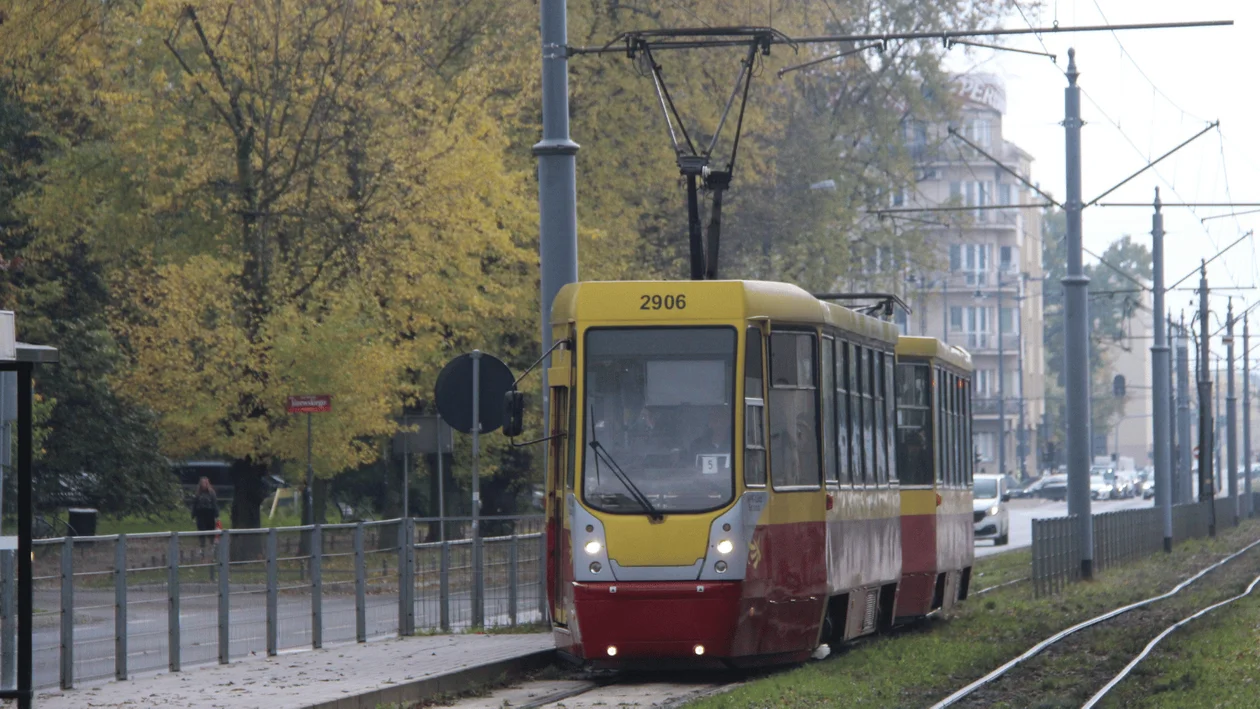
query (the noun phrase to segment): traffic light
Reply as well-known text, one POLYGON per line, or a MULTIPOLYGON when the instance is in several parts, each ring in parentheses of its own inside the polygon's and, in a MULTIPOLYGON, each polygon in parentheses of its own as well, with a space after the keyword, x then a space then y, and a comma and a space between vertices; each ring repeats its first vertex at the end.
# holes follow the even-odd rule
POLYGON ((1113 393, 1115 397, 1120 398, 1124 397, 1126 394, 1126 381, 1124 375, 1117 374, 1113 379, 1113 393))

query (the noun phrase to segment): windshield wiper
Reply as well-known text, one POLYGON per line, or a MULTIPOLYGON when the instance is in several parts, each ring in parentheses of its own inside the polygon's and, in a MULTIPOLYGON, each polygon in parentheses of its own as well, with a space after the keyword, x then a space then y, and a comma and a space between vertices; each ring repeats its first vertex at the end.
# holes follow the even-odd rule
POLYGON ((591 440, 590 445, 595 455, 597 480, 598 482, 598 467, 601 457, 609 466, 612 471, 637 503, 646 511, 650 520, 657 521, 663 520, 663 516, 651 503, 648 499, 629 477, 612 458, 605 448, 598 442, 595 433, 594 411, 592 406, 591 413, 591 440))

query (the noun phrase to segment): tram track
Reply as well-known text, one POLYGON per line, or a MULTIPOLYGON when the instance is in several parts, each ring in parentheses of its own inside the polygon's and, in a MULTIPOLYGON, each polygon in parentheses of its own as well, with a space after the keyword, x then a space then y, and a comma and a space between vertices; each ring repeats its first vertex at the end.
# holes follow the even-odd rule
MULTIPOLYGON (((932 705, 932 709, 956 706, 989 706, 1003 701, 1007 695, 1018 695, 1027 703, 1043 683, 1044 677, 1029 669, 1032 659, 1061 650, 1060 657, 1074 656, 1063 648, 1069 643, 1084 644, 1080 633, 1122 618, 1120 629, 1127 622, 1141 630, 1144 626, 1141 619, 1131 621, 1133 611, 1147 611, 1163 630, 1117 675, 1106 674, 1112 679, 1090 699, 1086 706, 1093 706, 1124 679, 1157 644, 1177 628, 1217 608, 1247 596, 1260 582, 1260 576, 1242 593, 1225 599, 1194 605, 1195 612, 1188 615, 1158 605, 1174 598, 1210 574, 1220 571, 1260 545, 1259 539, 1199 570, 1168 591, 1139 601, 1121 606, 1066 628, 1037 643, 1023 653, 932 705), (1028 670, 1027 677, 1006 677, 1017 670, 1028 670), (1002 678, 1021 686, 1002 689, 1002 678), (1176 623, 1166 623, 1173 617, 1179 618, 1176 623)), ((1096 662, 1103 659, 1083 645, 1075 655, 1083 658, 1082 662, 1096 662)))

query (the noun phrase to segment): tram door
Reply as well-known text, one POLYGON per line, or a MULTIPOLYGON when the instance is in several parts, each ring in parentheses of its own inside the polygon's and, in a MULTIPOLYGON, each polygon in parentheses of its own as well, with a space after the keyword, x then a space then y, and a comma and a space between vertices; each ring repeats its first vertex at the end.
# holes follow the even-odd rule
MULTIPOLYGON (((574 487, 573 467, 570 457, 573 453, 571 437, 573 432, 570 396, 570 369, 566 366, 554 366, 549 371, 549 382, 559 384, 550 388, 550 411, 551 419, 548 458, 548 520, 547 524, 549 555, 548 583, 552 620, 559 625, 567 625, 572 592, 571 577, 572 562, 567 500, 574 487)), ((567 360, 563 352, 557 352, 554 359, 567 360)))

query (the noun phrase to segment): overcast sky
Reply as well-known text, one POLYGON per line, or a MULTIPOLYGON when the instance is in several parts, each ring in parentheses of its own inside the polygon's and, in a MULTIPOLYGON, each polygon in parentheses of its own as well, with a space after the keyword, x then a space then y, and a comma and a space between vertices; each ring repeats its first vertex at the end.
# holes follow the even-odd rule
MULTIPOLYGON (((1047 58, 987 50, 955 51, 954 68, 997 74, 1006 83, 1005 137, 1035 156, 1033 179, 1059 200, 1065 195, 1064 138, 1062 126, 1067 48, 1075 47, 1082 96, 1083 196, 1086 202, 1217 119, 1221 125, 1112 194, 1105 201, 1151 202, 1157 185, 1164 202, 1260 201, 1260 1, 1200 0, 1193 3, 1154 0, 1046 0, 1039 17, 1027 18, 1040 27, 1052 24, 1056 16, 1061 26, 1104 24, 1120 24, 1231 19, 1234 27, 1043 35, 1044 47, 1058 56, 1057 67, 1047 58)), ((1202 217, 1231 213, 1229 209, 1166 208, 1165 219, 1168 284, 1177 279, 1251 228, 1260 228, 1260 212, 1200 222, 1202 217)), ((1151 209, 1090 207, 1083 212, 1084 245, 1097 253, 1125 233, 1150 242, 1151 209)), ((1250 287, 1258 284, 1257 248, 1249 238, 1209 266, 1209 285, 1250 287)), ((1175 313, 1190 306, 1192 292, 1171 292, 1167 304, 1175 313)), ((1036 36, 1009 38, 1007 46, 1043 51, 1036 36)), ((1236 311, 1240 300, 1257 302, 1259 291, 1234 291, 1236 311)), ((1005 23, 1007 27, 1028 27, 1017 13, 1005 23)), ((1224 317, 1224 290, 1211 306, 1224 317)), ((1197 285, 1197 277, 1183 285, 1197 285)))

